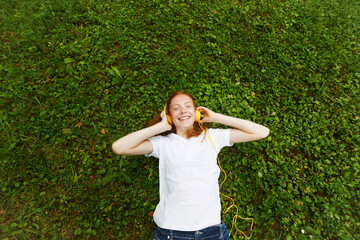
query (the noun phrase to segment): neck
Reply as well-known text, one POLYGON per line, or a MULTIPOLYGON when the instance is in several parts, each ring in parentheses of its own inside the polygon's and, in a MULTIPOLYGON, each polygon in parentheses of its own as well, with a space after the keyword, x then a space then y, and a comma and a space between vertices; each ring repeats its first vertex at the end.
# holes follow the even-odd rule
POLYGON ((186 139, 188 138, 186 133, 188 133, 186 132, 190 129, 176 129, 176 133, 177 135, 186 139))

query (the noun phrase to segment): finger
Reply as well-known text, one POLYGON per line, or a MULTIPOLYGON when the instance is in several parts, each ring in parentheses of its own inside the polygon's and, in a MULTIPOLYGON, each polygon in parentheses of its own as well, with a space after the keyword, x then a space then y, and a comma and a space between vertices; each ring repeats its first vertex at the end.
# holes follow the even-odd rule
POLYGON ((164 109, 161 113, 161 117, 162 119, 166 118, 166 114, 164 109))
POLYGON ((207 122, 207 117, 206 116, 202 117, 202 118, 199 122, 202 124, 207 122))
POLYGON ((207 109, 205 108, 200 107, 202 108, 197 108, 198 111, 202 114, 206 114, 207 113, 207 109))

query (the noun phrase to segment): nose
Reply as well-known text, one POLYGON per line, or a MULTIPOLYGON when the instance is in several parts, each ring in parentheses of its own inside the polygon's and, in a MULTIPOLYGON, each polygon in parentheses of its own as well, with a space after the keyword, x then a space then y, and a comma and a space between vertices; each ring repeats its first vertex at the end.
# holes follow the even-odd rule
POLYGON ((185 108, 181 108, 181 113, 185 113, 186 111, 186 109, 185 108))

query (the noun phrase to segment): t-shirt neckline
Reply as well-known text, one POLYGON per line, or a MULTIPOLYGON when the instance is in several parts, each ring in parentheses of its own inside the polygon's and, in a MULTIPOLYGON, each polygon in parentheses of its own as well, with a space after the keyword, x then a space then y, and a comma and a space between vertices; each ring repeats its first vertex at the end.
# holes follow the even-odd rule
POLYGON ((184 141, 188 142, 199 137, 203 135, 205 133, 201 133, 199 136, 188 138, 190 139, 185 138, 180 136, 175 133, 171 133, 171 135, 175 136, 175 137, 184 141))

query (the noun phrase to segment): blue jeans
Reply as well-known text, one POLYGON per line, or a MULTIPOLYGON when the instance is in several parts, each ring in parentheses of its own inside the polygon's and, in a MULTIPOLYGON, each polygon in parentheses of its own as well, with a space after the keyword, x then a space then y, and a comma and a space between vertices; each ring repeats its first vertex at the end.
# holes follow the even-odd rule
POLYGON ((222 221, 221 224, 216 225, 197 231, 180 231, 164 229, 159 227, 157 227, 154 233, 154 240, 229 240, 229 232, 224 223, 222 221))

